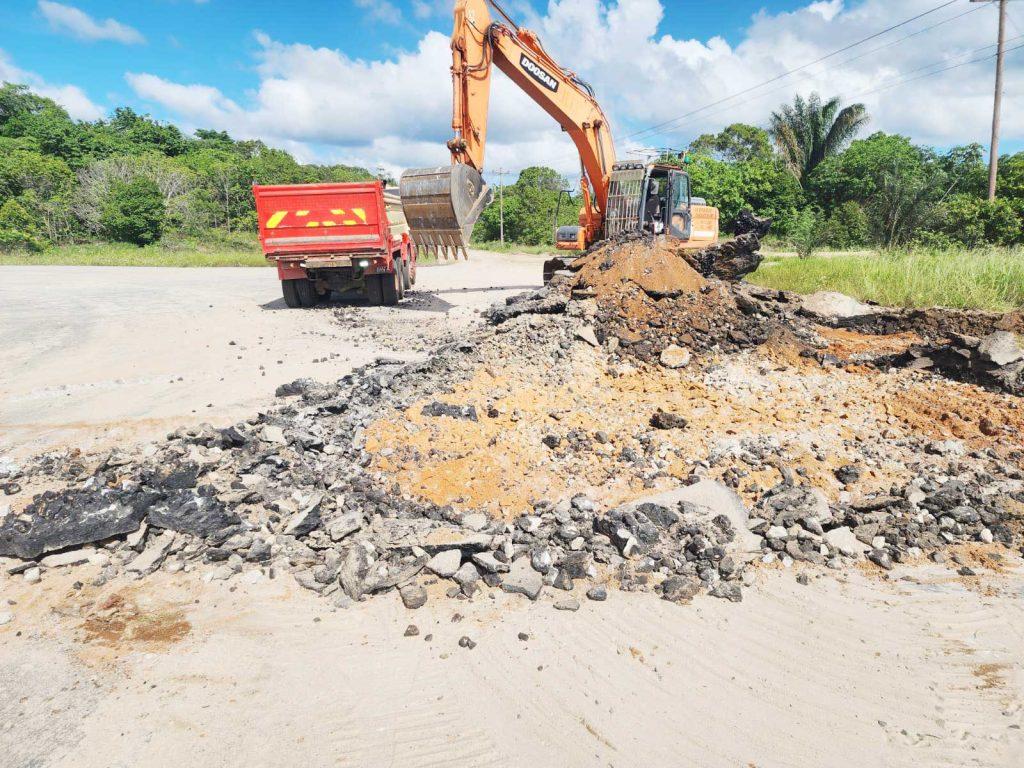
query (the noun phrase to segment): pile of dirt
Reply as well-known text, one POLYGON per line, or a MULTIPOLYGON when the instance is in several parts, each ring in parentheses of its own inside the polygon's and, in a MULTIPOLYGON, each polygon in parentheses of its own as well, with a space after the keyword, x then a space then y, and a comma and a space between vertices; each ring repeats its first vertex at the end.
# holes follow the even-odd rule
MULTIPOLYGON (((609 243, 592 251, 574 263, 572 276, 554 281, 551 289, 565 301, 571 299, 592 299, 597 306, 595 327, 599 341, 612 344, 612 350, 648 362, 654 362, 666 348, 674 345, 701 352, 716 348, 729 351, 762 344, 774 337, 787 336, 792 323, 780 322, 782 312, 775 303, 764 304, 752 299, 743 285, 707 276, 715 271, 713 256, 702 275, 692 264, 712 249, 692 253, 684 251, 667 238, 650 236, 609 243)), ((797 324, 804 328, 808 324, 798 320, 797 324)))
POLYGON ((612 244, 597 250, 584 257, 575 265, 576 275, 571 284, 575 290, 588 290, 599 296, 610 297, 624 289, 623 283, 629 283, 654 299, 676 297, 701 291, 708 282, 684 260, 676 249, 672 248, 664 238, 645 238, 628 241, 622 244, 612 244))

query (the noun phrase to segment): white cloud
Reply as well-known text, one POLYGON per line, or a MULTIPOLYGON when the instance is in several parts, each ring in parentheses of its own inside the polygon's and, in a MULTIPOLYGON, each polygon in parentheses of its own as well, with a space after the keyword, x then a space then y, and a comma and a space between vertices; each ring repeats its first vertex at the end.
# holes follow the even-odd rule
POLYGON ((185 117, 192 121, 204 122, 212 124, 222 123, 233 115, 239 115, 243 112, 234 102, 226 98, 214 87, 202 85, 185 85, 172 82, 151 74, 126 73, 126 79, 136 93, 142 98, 159 103, 177 114, 185 117))
POLYGON ((402 14, 400 9, 388 0, 355 0, 355 4, 359 7, 368 10, 371 19, 383 22, 389 24, 397 24, 401 22, 402 18, 402 14))
POLYGON ((89 41, 110 40, 127 44, 137 44, 146 42, 144 36, 137 30, 110 18, 99 22, 83 11, 76 7, 46 0, 39 0, 37 7, 50 24, 51 28, 59 32, 68 33, 80 39, 89 41))
MULTIPOLYGON (((668 4, 654 0, 622 0, 600 3, 595 0, 554 0, 537 24, 548 50, 592 80, 613 119, 620 138, 632 133, 631 127, 657 124, 696 110, 817 59, 900 21, 936 7, 931 0, 868 0, 855 4, 815 2, 789 13, 758 13, 735 48, 720 38, 701 40, 677 38, 657 32, 658 21, 668 4)), ((695 135, 737 121, 765 124, 772 110, 798 92, 817 90, 825 96, 840 95, 845 101, 863 100, 872 116, 872 129, 904 133, 919 141, 943 145, 986 140, 990 113, 992 62, 976 64, 877 93, 869 92, 921 67, 950 65, 986 54, 972 52, 995 41, 995 19, 990 7, 962 4, 941 10, 845 53, 714 108, 703 111, 673 125, 667 133, 647 140, 683 146, 695 135), (966 11, 970 15, 871 54, 865 53, 966 11)), ((1004 119, 1012 138, 1024 138, 1024 103, 1007 89, 1004 119)), ((1007 83, 1024 83, 1024 57, 1009 58, 1007 83)))
POLYGON ((843 10, 844 5, 843 0, 820 0, 817 2, 812 2, 806 9, 812 13, 817 13, 823 17, 826 21, 830 21, 843 10))
MULTIPOLYGON (((663 0, 550 0, 543 15, 520 8, 516 15, 539 34, 554 57, 592 83, 613 125, 621 157, 641 141, 658 146, 684 147, 695 135, 738 121, 765 124, 772 110, 798 92, 864 100, 872 117, 872 129, 905 133, 918 141, 942 145, 987 140, 991 93, 991 62, 967 66, 902 87, 869 93, 925 65, 953 64, 985 54, 972 52, 994 41, 994 14, 987 8, 872 54, 871 50, 969 9, 953 6, 827 61, 677 122, 658 135, 630 138, 639 128, 667 121, 773 78, 933 6, 933 0, 865 0, 854 5, 837 0, 819 0, 787 13, 759 12, 735 46, 720 37, 678 38, 658 31, 667 9, 675 8, 663 0)), ((236 103, 208 84, 181 85, 142 73, 127 76, 139 96, 163 105, 193 127, 225 128, 240 136, 283 142, 318 157, 392 169, 446 162, 451 115, 450 51, 447 33, 427 32, 414 49, 380 60, 353 59, 339 50, 278 42, 259 34, 258 83, 246 103, 236 103)), ((549 117, 499 73, 494 74, 487 165, 515 169, 544 163, 575 176, 579 160, 570 142, 549 117)), ((1008 57, 1004 120, 1006 140, 1024 139, 1024 56, 1008 57)), ((422 0, 412 9, 416 15, 434 11, 451 0, 422 0)))
POLYGON ((104 116, 105 110, 90 100, 83 90, 73 85, 60 85, 50 84, 37 74, 18 68, 4 51, 0 49, 0 82, 8 82, 28 85, 39 95, 52 99, 66 109, 72 118, 83 120, 95 120, 104 116))
MULTIPOLYGON (((446 162, 448 154, 443 144, 451 135, 450 43, 447 36, 433 31, 422 38, 415 50, 404 52, 389 60, 370 61, 351 58, 336 50, 278 42, 258 33, 260 86, 245 109, 209 85, 175 83, 147 73, 128 73, 125 78, 138 96, 164 106, 189 127, 224 127, 239 137, 284 138, 305 145, 325 146, 331 158, 359 157, 364 164, 429 164, 446 162)), ((559 165, 572 172, 579 166, 568 141, 547 116, 500 74, 495 75, 490 121, 489 161, 520 167, 522 157, 539 156, 541 146, 559 147, 564 160, 559 165), (530 147, 522 152, 501 150, 503 146, 530 147)), ((544 154, 554 163, 554 152, 544 154)))

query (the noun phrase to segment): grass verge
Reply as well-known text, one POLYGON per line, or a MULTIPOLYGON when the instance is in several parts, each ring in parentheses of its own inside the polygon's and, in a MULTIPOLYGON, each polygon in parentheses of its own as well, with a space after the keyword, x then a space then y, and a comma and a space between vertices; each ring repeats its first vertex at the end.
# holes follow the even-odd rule
POLYGON ((40 253, 22 252, 0 253, 0 265, 53 265, 120 266, 193 267, 263 267, 268 265, 254 238, 211 238, 188 237, 162 240, 152 245, 141 247, 118 243, 91 243, 60 246, 40 253))
MULTIPOLYGON (((43 252, 0 252, 0 266, 44 265, 49 266, 145 266, 168 267, 259 267, 272 266, 264 257, 255 237, 232 236, 209 239, 193 237, 171 239, 166 238, 155 244, 143 247, 117 243, 89 243, 60 246, 43 252)), ((418 259, 418 265, 427 266, 445 262, 439 261, 434 253, 420 252, 418 259)))
POLYGON ((750 282, 767 287, 805 293, 820 291, 834 291, 892 306, 915 307, 940 306, 964 309, 979 309, 1002 312, 1024 307, 1024 248, 993 248, 957 251, 917 250, 867 254, 860 252, 848 254, 834 253, 799 259, 769 254, 758 270, 747 278, 750 282))
POLYGON ((470 243, 469 248, 479 250, 501 253, 519 253, 539 255, 555 254, 566 253, 556 249, 550 245, 528 245, 510 242, 501 243, 500 241, 490 241, 486 242, 474 242, 470 243))

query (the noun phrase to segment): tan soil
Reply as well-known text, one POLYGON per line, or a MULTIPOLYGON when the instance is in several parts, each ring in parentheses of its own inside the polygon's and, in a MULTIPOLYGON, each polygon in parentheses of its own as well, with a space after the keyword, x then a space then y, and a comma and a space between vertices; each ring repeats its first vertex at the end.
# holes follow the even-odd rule
POLYGON ((1003 663, 986 663, 977 665, 972 671, 972 674, 980 680, 978 688, 985 690, 1005 687, 1006 683, 1005 675, 1011 670, 1010 665, 1003 663))
POLYGON ((85 619, 81 626, 85 643, 97 643, 112 648, 117 648, 125 644, 167 645, 182 641, 191 631, 191 625, 185 618, 182 610, 142 610, 134 601, 119 592, 103 600, 85 619))
POLYGON ((999 432, 996 437, 1006 437, 1017 448, 1021 448, 1021 436, 1024 432, 1024 410, 1016 397, 988 391, 974 385, 942 380, 925 380, 912 383, 884 402, 884 407, 910 431, 939 439, 961 439, 973 447, 1003 444, 1001 439, 995 440, 981 431, 981 420, 988 419, 999 432))
MULTIPOLYGON (((878 455, 892 457, 868 467, 854 488, 855 495, 887 489, 892 483, 909 481, 911 472, 901 460, 897 441, 912 433, 933 439, 962 438, 970 447, 995 447, 1002 456, 1020 448, 1024 411, 1011 409, 1013 398, 955 382, 921 381, 920 375, 906 370, 888 375, 874 370, 823 370, 780 343, 727 358, 717 374, 725 382, 721 384, 695 364, 681 372, 646 366, 610 372, 598 364, 580 365, 569 385, 556 384, 541 366, 498 372, 483 369, 442 399, 457 405, 476 405, 479 422, 421 416, 422 401, 404 413, 372 424, 367 431, 367 448, 374 456, 374 468, 396 479, 404 493, 465 509, 477 507, 511 518, 531 508, 534 501, 600 490, 600 497, 609 505, 650 493, 651 485, 630 465, 615 458, 627 447, 642 453, 641 435, 651 432, 648 421, 658 407, 688 419, 687 429, 655 431, 653 439, 666 465, 655 487, 674 485, 693 471, 692 460, 702 458, 719 442, 764 435, 779 439, 791 460, 790 467, 834 499, 842 488, 832 473, 841 465, 860 460, 845 446, 862 440, 885 446, 878 455), (593 442, 589 450, 548 449, 541 441, 549 433, 566 438, 573 429, 592 437, 600 430, 609 436, 607 446, 593 442), (1005 427, 1002 435, 983 435, 978 422, 986 415, 1005 427)), ((780 480, 777 468, 747 473, 738 489, 748 503, 780 480)))
POLYGON ((599 296, 609 296, 617 293, 623 289, 623 283, 631 283, 650 295, 675 295, 698 292, 708 282, 661 240, 652 247, 645 241, 630 242, 622 245, 611 245, 598 250, 584 258, 575 280, 575 286, 591 288, 599 296))
POLYGON ((866 334, 844 329, 817 326, 815 330, 829 343, 828 351, 837 357, 844 360, 858 354, 885 355, 902 353, 915 344, 920 344, 924 341, 918 334, 911 332, 891 334, 866 334))

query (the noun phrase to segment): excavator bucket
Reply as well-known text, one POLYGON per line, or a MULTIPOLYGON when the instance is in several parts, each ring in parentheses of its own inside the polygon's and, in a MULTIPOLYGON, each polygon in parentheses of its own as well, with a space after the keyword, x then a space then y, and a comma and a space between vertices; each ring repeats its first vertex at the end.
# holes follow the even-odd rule
POLYGON ((404 213, 410 229, 410 234, 417 247, 429 251, 435 251, 440 257, 457 256, 460 251, 468 258, 467 247, 474 224, 493 197, 492 191, 483 181, 481 174, 474 167, 464 164, 454 164, 450 166, 407 170, 400 178, 400 193, 404 213))

